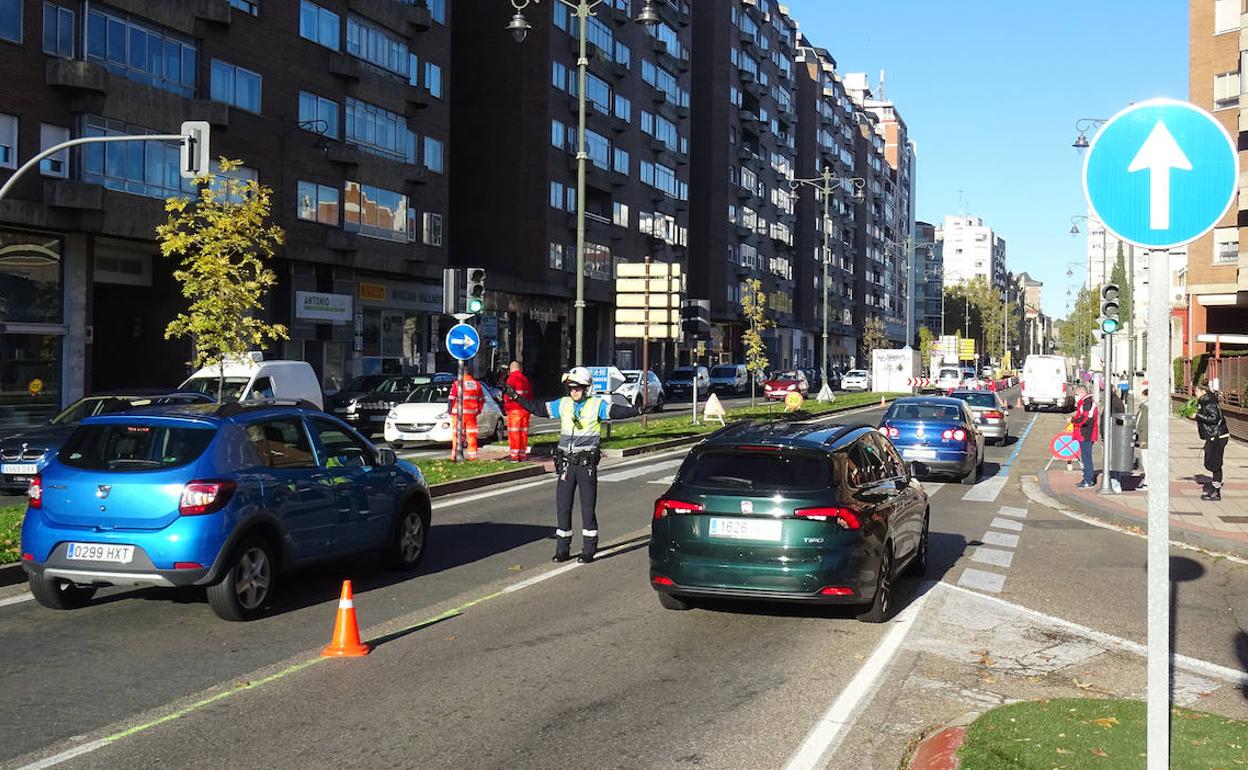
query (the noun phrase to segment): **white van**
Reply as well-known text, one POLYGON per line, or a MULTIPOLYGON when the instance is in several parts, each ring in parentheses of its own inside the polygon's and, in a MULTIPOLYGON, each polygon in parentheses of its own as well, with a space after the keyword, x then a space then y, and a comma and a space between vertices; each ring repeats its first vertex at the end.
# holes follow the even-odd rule
POLYGON ((1074 397, 1069 370, 1065 357, 1057 355, 1029 355, 1024 362, 1021 380, 1021 396, 1026 411, 1032 411, 1041 406, 1049 406, 1064 411, 1073 409, 1074 397))
MULTIPOLYGON (((224 364, 223 402, 270 398, 289 400, 303 399, 315 404, 317 408, 324 409, 323 395, 317 376, 309 363, 301 361, 275 360, 271 361, 257 360, 260 354, 252 354, 252 358, 227 360, 224 364)), ((184 390, 192 390, 216 397, 223 368, 212 364, 197 371, 179 387, 184 390)))

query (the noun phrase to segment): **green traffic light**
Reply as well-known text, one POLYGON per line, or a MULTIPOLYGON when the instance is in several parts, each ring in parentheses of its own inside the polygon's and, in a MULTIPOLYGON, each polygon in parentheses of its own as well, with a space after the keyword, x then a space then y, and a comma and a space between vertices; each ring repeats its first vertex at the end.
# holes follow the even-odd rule
POLYGON ((484 308, 484 302, 482 299, 474 298, 470 298, 467 303, 467 308, 468 312, 473 314, 480 313, 484 308))
POLYGON ((1111 334, 1117 332, 1121 326, 1117 318, 1104 318, 1101 322, 1101 328, 1104 333, 1111 334))

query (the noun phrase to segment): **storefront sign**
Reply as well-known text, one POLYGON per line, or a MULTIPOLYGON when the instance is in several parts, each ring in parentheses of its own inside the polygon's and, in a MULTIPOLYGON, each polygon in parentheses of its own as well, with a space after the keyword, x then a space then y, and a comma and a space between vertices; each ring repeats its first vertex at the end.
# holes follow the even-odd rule
POLYGON ((378 283, 371 283, 359 282, 357 290, 358 297, 361 301, 379 303, 385 303, 386 299, 386 285, 378 283))
POLYGON ((358 282, 357 289, 357 297, 362 304, 382 306, 391 309, 411 310, 428 313, 442 313, 442 297, 441 288, 428 283, 379 281, 358 282))
POLYGON ((353 305, 352 297, 348 295, 312 292, 296 291, 296 317, 302 319, 319 320, 343 323, 349 322, 352 318, 353 305))

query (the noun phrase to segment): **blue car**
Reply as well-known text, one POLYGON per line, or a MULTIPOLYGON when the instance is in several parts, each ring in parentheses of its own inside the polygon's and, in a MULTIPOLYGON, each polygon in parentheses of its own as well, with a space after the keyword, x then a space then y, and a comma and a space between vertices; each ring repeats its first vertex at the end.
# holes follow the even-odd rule
POLYGON ((392 568, 414 570, 426 552, 431 511, 428 487, 420 471, 385 448, 376 448, 348 425, 305 402, 256 401, 240 403, 151 408, 86 419, 31 484, 20 549, 32 594, 40 604, 53 609, 71 609, 87 604, 99 586, 205 586, 210 607, 223 619, 237 621, 257 618, 272 599, 278 579, 289 570, 325 559, 374 550, 382 550, 392 568))
POLYGON ((959 477, 964 485, 974 485, 982 470, 984 454, 984 438, 978 424, 965 401, 946 397, 907 397, 893 402, 880 423, 879 432, 889 438, 905 460, 917 463, 922 472, 948 474, 959 477))

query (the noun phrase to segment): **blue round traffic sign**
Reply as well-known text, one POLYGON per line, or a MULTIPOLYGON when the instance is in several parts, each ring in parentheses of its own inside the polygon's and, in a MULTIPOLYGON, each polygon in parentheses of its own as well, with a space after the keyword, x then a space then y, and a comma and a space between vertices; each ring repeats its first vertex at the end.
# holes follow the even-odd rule
POLYGON ((1154 99, 1135 104, 1117 114, 1100 128, 1089 147, 1083 170, 1084 191, 1092 213, 1119 239, 1144 248, 1165 249, 1187 244, 1208 232, 1225 216, 1232 203, 1238 181, 1238 153, 1231 135, 1214 116, 1187 102, 1170 99, 1154 99))
POLYGON ((449 354, 454 358, 461 361, 473 358, 478 352, 480 348, 480 338, 476 329, 469 325, 460 323, 454 326, 449 330, 446 336, 446 348, 449 354))
POLYGON ((1054 458, 1067 461, 1072 460, 1078 457, 1080 452, 1080 442, 1072 433, 1059 433, 1052 438, 1050 445, 1050 450, 1054 458))

